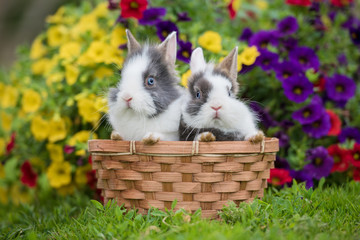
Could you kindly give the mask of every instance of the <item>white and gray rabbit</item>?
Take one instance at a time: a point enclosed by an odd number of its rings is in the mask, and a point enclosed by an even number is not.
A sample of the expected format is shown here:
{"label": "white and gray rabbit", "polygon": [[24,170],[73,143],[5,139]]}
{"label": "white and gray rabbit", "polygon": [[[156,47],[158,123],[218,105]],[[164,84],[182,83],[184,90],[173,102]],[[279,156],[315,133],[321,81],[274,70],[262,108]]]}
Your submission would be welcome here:
{"label": "white and gray rabbit", "polygon": [[236,46],[221,63],[216,66],[211,63],[206,63],[204,58],[202,49],[198,48],[194,50],[191,56],[190,66],[191,74],[188,81],[188,91],[182,106],[182,115],[179,130],[180,140],[187,141],[197,140],[202,141],[233,141],[248,140],[255,143],[262,141],[264,137],[264,133],[257,128],[257,116],[242,101],[235,99],[238,92],[237,73],[237,58],[238,50]]}
{"label": "white and gray rabbit", "polygon": [[160,140],[169,141],[174,141],[179,140],[178,129],[181,113],[181,90],[178,86],[178,77],[175,69],[175,65],[177,49],[176,32],[171,33],[160,45],[155,45],[145,44],[141,46],[134,37],[129,30],[126,30],[127,38],[128,55],[125,61],[121,74],[121,79],[116,88],[109,89],[108,103],[109,107],[108,118],[114,130],[111,137],[112,139],[135,140],[141,140],[148,144],[153,144]]}

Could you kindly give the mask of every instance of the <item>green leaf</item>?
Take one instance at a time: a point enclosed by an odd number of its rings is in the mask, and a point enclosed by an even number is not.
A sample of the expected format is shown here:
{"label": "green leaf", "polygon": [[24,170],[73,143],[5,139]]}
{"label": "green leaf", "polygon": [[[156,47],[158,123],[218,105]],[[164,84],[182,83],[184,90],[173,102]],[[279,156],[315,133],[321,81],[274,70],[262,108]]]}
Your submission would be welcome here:
{"label": "green leaf", "polygon": [[90,200],[91,202],[98,210],[103,211],[104,209],[103,205],[99,202],[95,200]]}

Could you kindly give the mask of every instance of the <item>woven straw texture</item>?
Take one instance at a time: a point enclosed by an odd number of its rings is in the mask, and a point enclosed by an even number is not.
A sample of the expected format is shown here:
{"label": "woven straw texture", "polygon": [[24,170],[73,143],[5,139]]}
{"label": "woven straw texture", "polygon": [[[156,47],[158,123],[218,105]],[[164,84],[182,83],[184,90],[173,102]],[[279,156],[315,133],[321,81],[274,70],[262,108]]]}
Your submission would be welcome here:
{"label": "woven straw texture", "polygon": [[89,150],[92,154],[93,166],[98,177],[97,187],[102,190],[105,203],[113,198],[120,205],[125,204],[126,208],[136,207],[140,213],[146,213],[150,207],[155,207],[163,210],[165,208],[170,209],[172,201],[178,199],[176,209],[183,208],[187,210],[194,211],[201,207],[203,218],[216,218],[219,210],[230,200],[238,204],[243,201],[250,201],[257,197],[262,198],[270,173],[270,168],[274,168],[274,163],[279,146],[277,138],[267,138],[263,143],[253,144],[247,141],[221,142],[170,142],[162,141],[152,146],[145,145],[141,142],[129,141],[95,140],[89,140]]}

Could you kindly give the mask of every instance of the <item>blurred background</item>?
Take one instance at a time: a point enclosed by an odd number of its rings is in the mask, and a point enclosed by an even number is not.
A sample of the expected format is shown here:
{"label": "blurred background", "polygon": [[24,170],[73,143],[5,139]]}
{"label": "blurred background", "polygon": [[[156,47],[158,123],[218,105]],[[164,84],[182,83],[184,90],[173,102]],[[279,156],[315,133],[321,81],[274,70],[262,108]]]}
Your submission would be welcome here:
{"label": "blurred background", "polygon": [[15,60],[16,47],[21,44],[30,44],[34,39],[45,27],[45,18],[55,12],[59,6],[71,2],[77,3],[81,0],[12,0],[0,0],[0,67],[5,68],[10,67]]}

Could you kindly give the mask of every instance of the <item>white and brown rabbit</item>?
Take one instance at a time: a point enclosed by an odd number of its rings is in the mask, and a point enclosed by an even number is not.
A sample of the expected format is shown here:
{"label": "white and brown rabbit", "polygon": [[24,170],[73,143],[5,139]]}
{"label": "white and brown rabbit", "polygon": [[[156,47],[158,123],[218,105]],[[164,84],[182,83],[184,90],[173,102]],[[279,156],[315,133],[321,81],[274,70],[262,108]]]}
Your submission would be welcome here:
{"label": "white and brown rabbit", "polygon": [[179,130],[180,140],[187,141],[197,140],[202,141],[221,141],[248,140],[254,143],[261,142],[264,138],[263,132],[258,130],[257,125],[257,117],[242,101],[235,99],[238,92],[237,73],[237,58],[238,50],[236,46],[229,54],[219,65],[215,66],[211,63],[206,63],[201,48],[195,49],[191,56],[190,67],[192,74],[189,78],[188,83],[188,92],[182,106],[182,115]]}
{"label": "white and brown rabbit", "polygon": [[114,130],[111,137],[112,139],[135,140],[142,140],[148,144],[153,144],[160,140],[169,141],[179,140],[178,129],[181,113],[181,89],[177,86],[178,78],[175,69],[175,65],[177,49],[176,32],[171,33],[160,45],[156,45],[144,44],[142,47],[133,36],[129,30],[126,30],[127,38],[128,55],[125,61],[121,74],[121,79],[116,88],[111,88],[108,97],[109,107],[108,118]]}

